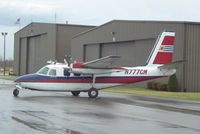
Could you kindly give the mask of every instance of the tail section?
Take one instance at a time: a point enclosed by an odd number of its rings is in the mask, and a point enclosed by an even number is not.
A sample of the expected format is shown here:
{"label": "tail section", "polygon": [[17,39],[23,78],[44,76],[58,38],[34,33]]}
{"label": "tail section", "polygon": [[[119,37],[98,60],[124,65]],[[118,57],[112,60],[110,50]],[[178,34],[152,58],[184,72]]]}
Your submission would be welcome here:
{"label": "tail section", "polygon": [[153,49],[150,56],[149,57],[147,61],[147,66],[159,65],[168,64],[172,63],[172,59],[174,51],[174,46],[175,32],[171,31],[163,31],[160,36],[159,36]]}

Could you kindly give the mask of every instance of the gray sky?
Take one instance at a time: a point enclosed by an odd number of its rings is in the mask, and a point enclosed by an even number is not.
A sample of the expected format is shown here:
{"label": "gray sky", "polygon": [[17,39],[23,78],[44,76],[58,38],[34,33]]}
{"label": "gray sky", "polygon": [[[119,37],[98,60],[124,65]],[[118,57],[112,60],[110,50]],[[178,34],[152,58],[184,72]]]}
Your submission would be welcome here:
{"label": "gray sky", "polygon": [[[31,22],[42,22],[55,23],[55,12],[57,17],[56,22],[59,23],[66,23],[67,20],[69,24],[99,25],[100,25],[114,19],[133,20],[154,20],[177,21],[191,21],[200,22],[200,0],[137,0],[0,0],[0,32],[8,32],[7,39],[7,46],[6,57],[10,59],[13,58],[14,33],[19,30],[19,26],[13,23],[19,18],[21,19],[21,27],[25,26]],[[0,56],[4,55],[3,54],[3,36],[0,36]]]}

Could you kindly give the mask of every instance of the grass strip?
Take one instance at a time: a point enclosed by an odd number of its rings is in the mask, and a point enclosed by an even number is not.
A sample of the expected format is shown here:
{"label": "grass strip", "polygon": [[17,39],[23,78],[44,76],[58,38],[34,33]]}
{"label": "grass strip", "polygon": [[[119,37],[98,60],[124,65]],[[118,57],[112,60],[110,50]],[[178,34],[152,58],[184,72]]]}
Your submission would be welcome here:
{"label": "grass strip", "polygon": [[112,92],[123,93],[139,95],[148,96],[162,97],[169,98],[182,99],[187,100],[191,100],[200,101],[200,93],[194,92],[172,92],[162,91],[158,91],[142,88],[108,88],[110,89],[105,89],[102,91]]}
{"label": "grass strip", "polygon": [[0,77],[0,79],[9,80],[15,80],[17,78],[15,77]]}

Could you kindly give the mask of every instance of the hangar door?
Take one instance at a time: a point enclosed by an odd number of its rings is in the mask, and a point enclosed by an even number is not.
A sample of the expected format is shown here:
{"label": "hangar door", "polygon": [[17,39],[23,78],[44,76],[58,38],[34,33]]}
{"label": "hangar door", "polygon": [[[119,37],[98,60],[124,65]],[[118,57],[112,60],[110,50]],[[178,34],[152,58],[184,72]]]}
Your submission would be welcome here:
{"label": "hangar door", "polygon": [[29,37],[28,48],[28,73],[33,73],[34,71],[34,67],[36,63],[35,64],[36,50],[35,52],[36,48],[36,42],[35,41],[37,40],[34,40],[38,37],[31,37],[30,39]]}
{"label": "hangar door", "polygon": [[29,37],[28,40],[28,65],[27,63],[28,67],[28,73],[33,73],[37,71],[46,64],[47,61],[51,59],[52,55],[52,50],[51,52],[52,46],[49,44],[47,44],[47,34],[45,33],[46,34],[42,34],[35,36]]}
{"label": "hangar door", "polygon": [[20,72],[19,74],[23,75],[27,73],[27,67],[26,69],[27,61],[27,38],[23,38],[21,39],[20,50],[21,48],[20,53],[20,64],[19,68]]}
{"label": "hangar door", "polygon": [[84,45],[84,61],[90,61],[96,59],[98,59],[100,55],[100,45],[98,44],[86,44],[88,45]]}
{"label": "hangar door", "polygon": [[144,65],[146,62],[148,58],[151,51],[152,50],[155,43],[155,39],[142,39],[144,40],[139,40],[123,42],[117,42],[101,44],[101,57],[107,56],[110,55],[116,55],[121,56],[120,60],[115,64],[118,66],[131,66]]}
{"label": "hangar door", "polygon": [[28,65],[27,63],[28,67],[28,73],[34,73],[36,70],[38,62],[37,61],[39,56],[38,52],[40,49],[40,44],[41,44],[40,42],[41,36],[33,36],[35,37],[30,37],[28,40]]}

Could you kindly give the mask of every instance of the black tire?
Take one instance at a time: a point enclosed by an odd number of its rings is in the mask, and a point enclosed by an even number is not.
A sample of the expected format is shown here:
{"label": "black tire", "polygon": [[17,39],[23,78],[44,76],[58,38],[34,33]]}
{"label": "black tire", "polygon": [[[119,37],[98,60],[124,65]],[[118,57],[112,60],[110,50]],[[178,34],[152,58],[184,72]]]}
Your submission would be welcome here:
{"label": "black tire", "polygon": [[13,92],[13,94],[16,98],[18,96],[19,92],[19,90],[18,89],[14,89]]}
{"label": "black tire", "polygon": [[78,96],[80,93],[80,91],[71,91],[72,95],[74,96]]}
{"label": "black tire", "polygon": [[91,98],[95,98],[98,97],[98,90],[94,88],[91,88],[88,92],[88,96]]}

